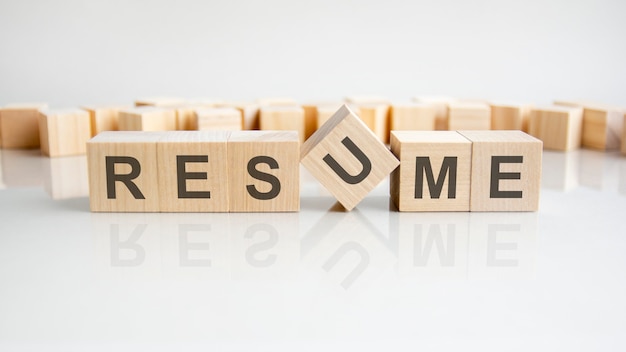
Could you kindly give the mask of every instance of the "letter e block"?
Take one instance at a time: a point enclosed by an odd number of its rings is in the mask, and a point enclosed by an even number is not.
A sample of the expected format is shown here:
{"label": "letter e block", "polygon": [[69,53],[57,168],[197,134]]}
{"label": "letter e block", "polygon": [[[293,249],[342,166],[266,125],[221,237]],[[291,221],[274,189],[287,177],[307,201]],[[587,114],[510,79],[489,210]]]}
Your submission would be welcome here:
{"label": "letter e block", "polygon": [[346,210],[351,210],[371,191],[398,166],[399,161],[368,127],[344,104],[337,112],[304,143],[301,154],[301,162],[322,185],[330,191]]}
{"label": "letter e block", "polygon": [[90,207],[93,212],[159,212],[159,193],[157,155],[157,143],[162,137],[164,133],[154,132],[102,132],[87,142],[87,153],[90,195]]}
{"label": "letter e block", "polygon": [[458,131],[472,142],[472,165],[470,211],[538,211],[541,178],[542,156],[542,142],[535,138],[521,131]]}
{"label": "letter e block", "polygon": [[67,110],[45,110],[40,113],[39,118],[40,142],[42,154],[52,157],[86,154],[86,142],[91,137],[90,120],[89,112],[79,109],[71,109]]}
{"label": "letter e block", "polygon": [[298,135],[295,131],[233,131],[230,136],[228,142],[228,162],[226,166],[228,168],[229,208],[230,212],[284,212],[299,211],[300,206],[299,181],[299,157],[300,141]]}
{"label": "letter e block", "polygon": [[470,179],[472,143],[466,138],[454,131],[391,131],[391,149],[395,156],[400,159],[400,165],[392,174],[390,185],[391,197],[399,211],[470,211]]}

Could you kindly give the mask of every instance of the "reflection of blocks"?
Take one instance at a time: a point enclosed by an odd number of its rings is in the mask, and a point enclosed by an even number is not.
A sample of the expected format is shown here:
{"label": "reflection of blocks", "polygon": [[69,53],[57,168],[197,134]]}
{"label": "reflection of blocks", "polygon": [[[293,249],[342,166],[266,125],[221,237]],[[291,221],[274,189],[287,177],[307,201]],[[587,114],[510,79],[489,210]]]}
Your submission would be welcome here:
{"label": "reflection of blocks", "polygon": [[148,106],[146,107],[141,107],[121,110],[119,116],[119,130],[124,131],[167,131],[176,130],[177,125],[176,110]]}
{"label": "reflection of blocks", "polygon": [[8,105],[0,109],[0,148],[36,148],[40,146],[40,140],[38,118],[39,110],[46,108],[46,104],[15,104]]}
{"label": "reflection of blocks", "polygon": [[228,177],[227,158],[227,141],[229,132],[178,131],[165,134],[157,145],[159,172],[158,176],[159,188],[160,210],[164,212],[199,212],[203,211],[214,212],[228,212]]}
{"label": "reflection of blocks", "polygon": [[92,137],[103,131],[114,131],[118,130],[119,111],[122,107],[110,107],[104,106],[100,107],[91,106],[81,108],[89,113],[91,122],[91,135]]}
{"label": "reflection of blocks", "polygon": [[379,140],[385,143],[389,142],[389,105],[383,104],[360,104],[358,115],[368,128],[377,136]]}
{"label": "reflection of blocks", "polygon": [[520,131],[460,131],[460,133],[472,142],[472,168],[470,206],[470,211],[538,211],[541,176],[542,156],[542,142]]}
{"label": "reflection of blocks", "polygon": [[90,117],[87,111],[76,109],[70,110],[45,110],[40,113],[39,118],[40,142],[42,154],[52,157],[86,154],[86,142],[91,136],[90,121]]}
{"label": "reflection of blocks", "polygon": [[502,104],[491,103],[491,130],[513,130],[528,131],[528,123],[531,107],[528,105]]}
{"label": "reflection of blocks", "polygon": [[529,134],[543,141],[544,148],[556,150],[567,151],[579,148],[581,144],[582,132],[583,108],[555,106],[544,108],[532,108],[529,121]]}
{"label": "reflection of blocks", "polygon": [[157,157],[157,142],[164,134],[156,132],[103,132],[87,142],[87,150],[89,177],[90,199],[91,210],[95,212],[154,212],[159,211],[159,197]]}
{"label": "reflection of blocks", "polygon": [[44,184],[44,188],[53,199],[66,199],[84,197],[89,196],[89,189],[87,171],[87,164],[85,156],[72,156],[74,157],[53,158],[43,159]]}
{"label": "reflection of blocks", "polygon": [[297,106],[265,106],[260,108],[260,130],[292,131],[296,131],[301,143],[304,142],[306,133],[305,128],[305,117],[304,108]]}
{"label": "reflection of blocks", "polygon": [[241,130],[243,124],[241,111],[234,108],[204,108],[195,110],[195,126],[199,131],[222,130],[227,130],[232,131]]}
{"label": "reflection of blocks", "polygon": [[451,103],[448,107],[448,130],[489,130],[491,127],[491,111],[489,105],[482,103]]}
{"label": "reflection of blocks", "polygon": [[436,119],[436,108],[434,105],[425,103],[409,103],[405,104],[395,104],[391,106],[390,121],[390,128],[392,131],[397,130],[424,130],[429,131],[435,129]]}
{"label": "reflection of blocks", "polygon": [[470,180],[472,145],[466,138],[454,131],[394,131],[391,135],[391,150],[400,160],[400,166],[392,173],[391,182],[391,197],[399,211],[470,211]]}
{"label": "reflection of blocks", "polygon": [[232,133],[228,141],[228,178],[230,212],[271,212],[298,211],[300,206],[299,201],[299,140],[295,131],[240,131]]}
{"label": "reflection of blocks", "polygon": [[318,129],[305,143],[302,147],[301,162],[335,197],[347,210],[352,209],[393,170],[398,166],[399,162],[395,157],[348,107],[343,105],[329,121]]}
{"label": "reflection of blocks", "polygon": [[573,152],[565,153],[553,151],[544,151],[542,158],[543,169],[542,176],[542,187],[566,192],[575,189],[579,184],[579,161],[580,157],[579,152]]}

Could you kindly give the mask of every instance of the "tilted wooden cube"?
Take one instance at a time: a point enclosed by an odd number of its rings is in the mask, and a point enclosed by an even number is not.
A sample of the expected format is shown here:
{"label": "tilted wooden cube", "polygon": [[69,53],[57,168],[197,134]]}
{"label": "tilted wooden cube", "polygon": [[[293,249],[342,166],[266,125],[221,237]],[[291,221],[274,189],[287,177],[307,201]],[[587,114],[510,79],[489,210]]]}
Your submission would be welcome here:
{"label": "tilted wooden cube", "polygon": [[582,134],[583,109],[578,107],[553,106],[549,107],[539,107],[531,109],[529,124],[529,134],[543,141],[543,147],[546,149],[566,151],[577,149],[581,147]]}
{"label": "tilted wooden cube", "polygon": [[203,108],[195,110],[195,125],[197,129],[201,131],[220,130],[233,131],[242,130],[243,122],[242,114],[240,110],[233,108],[223,107],[225,108]]}
{"label": "tilted wooden cube", "polygon": [[79,109],[69,109],[67,110],[44,110],[40,112],[39,117],[40,144],[42,153],[47,156],[54,157],[86,154],[86,142],[91,138],[90,117],[89,112]]}
{"label": "tilted wooden cube", "polygon": [[226,166],[228,170],[229,206],[230,212],[284,212],[299,211],[300,205],[299,184],[300,186],[299,171],[300,139],[295,131],[233,131],[230,136],[228,142],[228,162]]}
{"label": "tilted wooden cube", "polygon": [[119,118],[119,111],[123,109],[127,109],[130,107],[118,106],[86,106],[81,108],[89,113],[91,125],[91,135],[92,137],[103,131],[114,131],[118,130]]}
{"label": "tilted wooden cube", "polygon": [[330,191],[346,210],[351,210],[371,191],[398,166],[399,161],[368,127],[344,104],[337,112],[303,144],[301,154],[301,162],[313,176],[317,178],[322,185]]}
{"label": "tilted wooden cube", "polygon": [[306,129],[304,109],[299,106],[262,106],[260,109],[260,130],[283,131],[293,131],[297,132],[300,142],[304,142],[306,134]]}
{"label": "tilted wooden cube", "polygon": [[149,106],[143,106],[141,107],[121,110],[119,114],[119,130],[124,131],[172,131],[177,129],[177,119],[175,109]]}
{"label": "tilted wooden cube", "polygon": [[456,102],[448,104],[448,130],[489,130],[491,127],[491,109],[486,103],[468,102]]}
{"label": "tilted wooden cube", "polygon": [[435,130],[437,113],[436,106],[432,104],[424,103],[407,103],[403,104],[392,104],[390,115],[390,131],[401,130],[421,130],[430,131]]}
{"label": "tilted wooden cube", "polygon": [[47,104],[35,103],[28,104],[10,104],[0,109],[0,148],[36,148],[40,146],[39,123],[38,121],[39,111],[46,108]]}
{"label": "tilted wooden cube", "polygon": [[528,132],[528,122],[532,106],[528,105],[520,104],[490,103],[491,113],[491,130],[518,130]]}
{"label": "tilted wooden cube", "polygon": [[391,131],[391,150],[400,161],[400,166],[391,174],[390,188],[391,198],[399,211],[470,211],[470,182],[472,143],[462,135],[454,131]]}
{"label": "tilted wooden cube", "polygon": [[539,206],[542,159],[542,142],[535,138],[521,131],[460,131],[458,132],[472,142],[471,184],[470,211],[537,211]]}

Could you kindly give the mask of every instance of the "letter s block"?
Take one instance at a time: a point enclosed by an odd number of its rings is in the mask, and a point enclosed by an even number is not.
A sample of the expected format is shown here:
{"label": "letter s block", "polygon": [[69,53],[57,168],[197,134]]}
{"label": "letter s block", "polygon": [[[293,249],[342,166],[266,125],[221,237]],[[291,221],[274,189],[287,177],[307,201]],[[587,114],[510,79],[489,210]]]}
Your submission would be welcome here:
{"label": "letter s block", "polygon": [[229,206],[230,212],[284,212],[299,211],[300,206],[299,199],[299,155],[300,141],[297,131],[232,131],[228,141],[228,163],[224,166],[228,168]]}
{"label": "letter s block", "polygon": [[392,174],[390,185],[391,197],[399,211],[470,211],[470,178],[472,145],[470,141],[455,131],[392,131],[391,136],[391,150],[400,160],[400,165]]}
{"label": "letter s block", "polygon": [[157,155],[157,143],[164,134],[160,132],[139,132],[117,131],[115,132],[102,132],[87,142],[87,154],[89,177],[90,199],[90,207],[93,212],[159,212],[159,193]]}
{"label": "letter s block", "polygon": [[399,165],[399,161],[366,125],[344,104],[338,111],[302,145],[301,162],[322,185],[330,191],[346,210],[351,210],[372,190]]}
{"label": "letter s block", "polygon": [[543,142],[521,131],[506,131],[458,131],[472,142],[472,167],[470,205],[470,211],[538,211],[539,203]]}

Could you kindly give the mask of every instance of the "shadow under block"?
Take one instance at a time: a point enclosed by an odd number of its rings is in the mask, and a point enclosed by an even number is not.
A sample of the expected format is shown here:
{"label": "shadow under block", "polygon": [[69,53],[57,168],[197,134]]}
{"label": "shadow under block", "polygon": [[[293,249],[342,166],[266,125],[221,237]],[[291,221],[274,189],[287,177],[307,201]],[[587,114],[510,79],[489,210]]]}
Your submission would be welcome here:
{"label": "shadow under block", "polygon": [[448,107],[448,130],[489,130],[491,127],[491,110],[488,104],[481,103],[451,103]]}
{"label": "shadow under block", "polygon": [[299,173],[300,139],[295,131],[236,131],[231,133],[228,142],[228,168],[229,208],[231,212],[289,212],[300,211],[300,199],[299,188],[300,184]]}
{"label": "shadow under block", "polygon": [[164,134],[157,144],[158,175],[160,208],[161,212],[225,212],[229,211],[228,182],[227,143],[230,131],[172,131]]}
{"label": "shadow under block", "polygon": [[42,153],[47,156],[54,157],[76,155],[81,155],[86,153],[86,142],[91,138],[90,117],[89,112],[79,109],[71,109],[67,110],[44,110],[40,112],[39,117],[40,143]]}
{"label": "shadow under block", "polygon": [[13,104],[0,108],[0,148],[36,148],[40,146],[39,124],[38,120],[39,110],[46,108],[47,104]]}
{"label": "shadow under block", "polygon": [[302,144],[304,142],[306,133],[305,118],[304,108],[297,106],[265,106],[260,108],[260,130],[283,131],[296,131],[300,141]]}
{"label": "shadow under block", "polygon": [[391,131],[391,151],[400,161],[400,166],[391,174],[390,187],[391,198],[399,211],[470,211],[470,179],[472,152],[472,143],[465,137],[454,131]]}
{"label": "shadow under block", "polygon": [[528,131],[528,123],[531,107],[532,106],[526,105],[500,104],[490,103],[491,111],[491,130],[513,130]]}
{"label": "shadow under block", "polygon": [[435,130],[436,120],[436,108],[434,105],[425,103],[409,103],[405,104],[394,104],[391,106],[390,117],[390,130],[407,130],[411,131],[418,130],[430,131]]}
{"label": "shadow under block", "polygon": [[233,108],[229,108],[209,108],[197,109],[195,112],[195,124],[197,129],[201,131],[218,130],[222,130],[233,131],[242,130],[243,123],[242,114],[240,110]]}
{"label": "shadow under block", "polygon": [[112,107],[104,106],[100,107],[91,106],[87,107],[82,107],[82,109],[88,112],[90,117],[91,131],[91,135],[92,137],[103,131],[114,131],[118,130],[119,112],[124,107]]}
{"label": "shadow under block", "polygon": [[388,143],[389,139],[389,105],[383,104],[364,104],[358,106],[359,113],[358,115],[365,124],[378,138],[378,139],[384,143]]}
{"label": "shadow under block", "polygon": [[140,107],[121,110],[119,114],[119,130],[124,131],[171,131],[176,130],[177,126],[176,110],[148,106]]}
{"label": "shadow under block", "polygon": [[544,108],[532,108],[529,121],[529,134],[541,140],[545,149],[567,151],[577,149],[581,146],[582,134],[583,108],[575,107],[552,106]]}
{"label": "shadow under block", "polygon": [[301,154],[301,163],[343,206],[347,210],[351,210],[386,177],[399,165],[399,161],[364,123],[364,122],[345,105],[344,105],[303,144]]}
{"label": "shadow under block", "polygon": [[542,159],[542,142],[535,138],[521,131],[460,131],[458,132],[472,142],[472,146],[470,211],[537,211],[539,206]]}
{"label": "shadow under block", "polygon": [[163,136],[163,132],[146,132],[121,131],[117,132],[102,132],[87,142],[87,151],[90,197],[90,207],[93,212],[156,212],[160,211],[158,174],[157,143]]}

